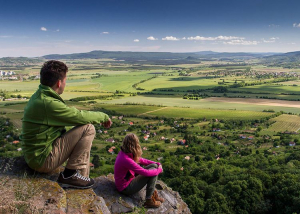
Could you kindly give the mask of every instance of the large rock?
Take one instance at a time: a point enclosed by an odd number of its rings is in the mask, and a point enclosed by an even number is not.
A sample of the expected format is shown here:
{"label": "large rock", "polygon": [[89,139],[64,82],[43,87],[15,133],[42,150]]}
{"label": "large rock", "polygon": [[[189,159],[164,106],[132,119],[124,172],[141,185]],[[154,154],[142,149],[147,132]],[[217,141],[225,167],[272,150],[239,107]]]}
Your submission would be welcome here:
{"label": "large rock", "polygon": [[53,172],[48,174],[39,173],[32,170],[28,167],[23,158],[0,158],[0,190],[1,194],[0,201],[0,213],[32,213],[71,214],[94,213],[104,214],[117,213],[146,213],[150,214],[154,213],[177,214],[182,213],[186,214],[191,213],[189,209],[177,192],[173,191],[162,182],[158,181],[156,187],[160,196],[165,197],[165,202],[158,209],[146,209],[142,207],[145,196],[145,188],[138,193],[129,197],[121,194],[115,189],[114,179],[112,174],[95,178],[96,184],[93,189],[82,190],[74,189],[63,189],[55,182],[60,172],[64,168],[60,168]]}
{"label": "large rock", "polygon": [[158,191],[159,196],[164,197],[165,201],[159,208],[153,209],[148,209],[146,210],[141,206],[143,205],[146,193],[146,188],[143,189],[139,192],[131,196],[127,196],[119,193],[115,187],[113,175],[109,174],[108,176],[101,176],[95,179],[96,184],[94,188],[94,192],[105,200],[107,206],[111,213],[119,213],[136,212],[145,210],[147,214],[157,213],[172,214],[177,214],[182,213],[186,214],[191,213],[187,205],[181,198],[178,192],[173,191],[165,184],[161,181],[157,182],[156,188]]}

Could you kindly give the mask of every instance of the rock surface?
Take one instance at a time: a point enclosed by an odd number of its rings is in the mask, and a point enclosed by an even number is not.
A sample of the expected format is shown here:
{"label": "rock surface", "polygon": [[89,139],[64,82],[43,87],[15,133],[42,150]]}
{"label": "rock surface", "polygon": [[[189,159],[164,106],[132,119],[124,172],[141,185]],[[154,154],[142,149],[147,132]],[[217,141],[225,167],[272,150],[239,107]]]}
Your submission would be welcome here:
{"label": "rock surface", "polygon": [[187,205],[183,201],[178,193],[173,191],[162,182],[158,181],[156,187],[160,196],[164,198],[165,202],[158,209],[146,209],[142,207],[143,201],[145,197],[145,188],[140,192],[129,197],[119,193],[115,188],[113,175],[103,176],[95,178],[96,183],[93,189],[82,190],[74,189],[64,189],[60,187],[56,181],[59,173],[63,168],[58,169],[52,173],[48,174],[37,173],[28,167],[23,158],[0,158],[0,190],[1,194],[0,201],[0,213],[34,213],[68,214],[97,213],[101,214],[120,213],[143,213],[152,214],[156,213],[175,214],[186,214],[191,213]]}

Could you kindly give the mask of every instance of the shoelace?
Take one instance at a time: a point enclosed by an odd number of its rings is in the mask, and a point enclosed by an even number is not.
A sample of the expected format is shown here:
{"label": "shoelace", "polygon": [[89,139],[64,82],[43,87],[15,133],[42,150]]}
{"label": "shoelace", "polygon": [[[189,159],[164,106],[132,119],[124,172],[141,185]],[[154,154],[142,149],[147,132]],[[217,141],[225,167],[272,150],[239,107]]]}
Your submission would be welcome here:
{"label": "shoelace", "polygon": [[90,178],[85,177],[78,172],[75,172],[77,173],[73,176],[76,177],[82,180],[86,181],[90,181]]}

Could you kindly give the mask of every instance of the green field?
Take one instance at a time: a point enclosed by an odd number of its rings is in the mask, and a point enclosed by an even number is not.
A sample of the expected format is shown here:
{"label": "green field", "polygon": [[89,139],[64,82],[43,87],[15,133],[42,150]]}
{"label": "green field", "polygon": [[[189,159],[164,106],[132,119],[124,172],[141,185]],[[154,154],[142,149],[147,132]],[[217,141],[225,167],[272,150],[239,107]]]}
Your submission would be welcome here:
{"label": "green field", "polygon": [[267,129],[264,131],[268,132],[283,132],[287,131],[292,132],[298,132],[300,128],[300,117],[297,115],[291,115],[283,114],[285,115],[281,115],[278,117],[270,119],[270,121],[276,122]]}
{"label": "green field", "polygon": [[136,115],[143,114],[150,111],[154,111],[162,108],[163,107],[154,106],[136,105],[116,105],[100,104],[99,107],[107,109],[112,111],[116,111],[118,113],[129,115]]}
{"label": "green field", "polygon": [[158,116],[162,117],[179,118],[201,118],[214,119],[239,120],[243,120],[258,119],[272,115],[270,114],[272,113],[258,112],[249,111],[227,110],[203,109],[200,109],[182,108],[169,107],[161,110],[146,114],[149,115]]}
{"label": "green field", "polygon": [[207,89],[219,86],[218,82],[223,82],[223,78],[227,85],[228,84],[232,84],[234,83],[236,79],[241,80],[247,81],[248,82],[252,82],[253,80],[248,78],[240,77],[212,78],[208,78],[204,76],[187,76],[189,77],[183,76],[159,76],[158,78],[150,80],[144,83],[140,84],[140,88],[141,87],[148,91],[151,91],[155,89],[160,90],[164,90],[185,91],[192,90]]}
{"label": "green field", "polygon": [[39,80],[27,81],[11,81],[3,80],[5,81],[0,81],[0,89],[12,92],[12,91],[21,90],[22,94],[24,92],[34,92],[37,88],[40,83],[39,84]]}
{"label": "green field", "polygon": [[291,94],[295,94],[299,95],[300,93],[300,87],[294,86],[285,86],[273,84],[265,84],[267,85],[263,85],[247,86],[248,87],[230,89],[230,91],[234,91],[249,92],[254,93],[252,94],[259,93],[268,93],[270,97],[273,96],[269,94],[284,94],[286,93]]}
{"label": "green field", "polygon": [[244,120],[257,119],[270,116],[273,113],[261,112],[247,111],[231,110],[227,110],[205,109],[183,108],[175,107],[166,107],[148,106],[126,105],[98,105],[103,108],[114,111],[120,114],[127,114],[141,116],[139,115],[148,116],[156,116],[170,118],[181,118],[196,119],[200,118],[213,119],[225,119],[234,120],[232,119]]}
{"label": "green field", "polygon": [[120,99],[100,101],[98,102],[110,104],[115,104],[134,103],[152,105],[160,105],[174,107],[187,107],[200,109],[204,108],[205,109],[212,109],[237,110],[258,111],[262,111],[268,109],[272,109],[275,111],[282,111],[296,113],[300,113],[300,109],[295,107],[275,106],[269,105],[260,105],[253,103],[231,103],[228,97],[228,102],[214,101],[210,99],[192,100],[182,99],[182,97],[170,96],[135,96],[131,97],[127,97]]}

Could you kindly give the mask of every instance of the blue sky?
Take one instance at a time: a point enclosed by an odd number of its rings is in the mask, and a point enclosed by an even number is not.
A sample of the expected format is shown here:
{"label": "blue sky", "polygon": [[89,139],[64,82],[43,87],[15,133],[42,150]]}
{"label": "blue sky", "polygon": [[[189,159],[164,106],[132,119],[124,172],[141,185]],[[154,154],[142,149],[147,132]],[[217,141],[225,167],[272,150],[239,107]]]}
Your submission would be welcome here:
{"label": "blue sky", "polygon": [[55,53],[59,54],[85,52],[96,50],[127,51],[152,51],[189,52],[202,51],[237,52],[281,52],[300,51],[300,0],[210,0],[171,0],[88,0],[84,1],[70,0],[51,1],[39,0],[18,1],[14,0],[1,0],[0,27],[0,57],[13,56],[23,56],[32,57]]}

